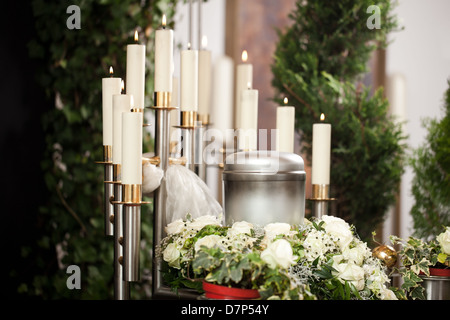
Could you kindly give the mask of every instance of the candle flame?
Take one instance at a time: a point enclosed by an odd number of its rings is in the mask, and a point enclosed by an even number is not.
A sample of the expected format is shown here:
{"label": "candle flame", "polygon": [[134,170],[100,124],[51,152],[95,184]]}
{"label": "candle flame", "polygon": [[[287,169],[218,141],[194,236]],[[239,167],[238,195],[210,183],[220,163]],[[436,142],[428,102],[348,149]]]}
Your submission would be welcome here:
{"label": "candle flame", "polygon": [[113,69],[112,65],[111,67],[110,65],[109,72],[111,76],[112,76],[114,72]]}
{"label": "candle flame", "polygon": [[188,50],[192,49],[191,48],[191,44],[192,43],[188,42],[187,47]]}
{"label": "candle flame", "polygon": [[320,117],[320,120],[323,121],[325,120],[325,116],[323,112]]}
{"label": "candle flame", "polygon": [[242,61],[245,62],[248,60],[248,54],[246,50],[245,49],[242,53]]}
{"label": "candle flame", "polygon": [[247,87],[250,91],[251,87],[251,82],[247,82]]}
{"label": "candle flame", "polygon": [[288,102],[288,98],[286,96],[283,101],[286,106]]}
{"label": "candle flame", "polygon": [[167,15],[163,14],[162,19],[162,26],[165,27],[166,27],[166,16]]}
{"label": "candle flame", "polygon": [[203,50],[204,49],[206,49],[207,45],[207,37],[204,35],[203,34],[201,42]]}
{"label": "candle flame", "polygon": [[134,37],[135,42],[138,42],[138,34],[137,30],[135,30]]}
{"label": "candle flame", "polygon": [[123,79],[122,81],[121,79],[121,92],[123,92],[125,88],[124,83]]}

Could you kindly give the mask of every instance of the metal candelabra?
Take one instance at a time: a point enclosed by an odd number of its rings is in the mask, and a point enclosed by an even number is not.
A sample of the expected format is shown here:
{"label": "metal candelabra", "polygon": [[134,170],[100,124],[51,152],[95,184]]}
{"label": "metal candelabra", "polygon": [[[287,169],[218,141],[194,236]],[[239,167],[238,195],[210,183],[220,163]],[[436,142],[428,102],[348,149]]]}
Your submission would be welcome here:
{"label": "metal candelabra", "polygon": [[[103,146],[103,161],[96,162],[104,165],[104,213],[105,235],[114,237],[114,299],[119,300],[128,300],[130,296],[130,282],[140,281],[139,259],[141,234],[141,205],[149,202],[142,201],[142,185],[132,185],[122,184],[121,177],[121,164],[112,164],[112,146]],[[192,111],[181,112],[181,124],[175,127],[183,129],[183,139],[182,154],[180,158],[170,158],[170,111],[179,108],[171,106],[171,92],[154,92],[154,106],[148,108],[155,110],[155,154],[153,158],[144,158],[143,162],[147,161],[158,166],[165,174],[170,164],[176,164],[187,165],[189,169],[195,172],[205,181],[205,162],[197,160],[202,156],[203,147],[201,118],[197,122],[197,113]],[[167,191],[165,178],[163,178],[160,185],[153,193],[154,226],[153,253],[155,253],[165,235]],[[154,258],[153,263],[152,282],[153,298],[173,297],[173,293],[168,286],[164,286],[161,270],[161,260]],[[192,290],[180,290],[179,295],[183,298],[197,298],[197,293]],[[143,112],[143,109],[133,109],[132,112]]]}

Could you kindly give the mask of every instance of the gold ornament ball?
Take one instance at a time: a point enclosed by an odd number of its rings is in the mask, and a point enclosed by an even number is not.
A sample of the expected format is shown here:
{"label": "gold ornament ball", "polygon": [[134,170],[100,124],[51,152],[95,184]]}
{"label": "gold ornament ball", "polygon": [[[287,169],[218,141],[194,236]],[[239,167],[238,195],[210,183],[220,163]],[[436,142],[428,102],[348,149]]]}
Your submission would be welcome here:
{"label": "gold ornament ball", "polygon": [[387,267],[391,268],[396,264],[397,260],[397,253],[395,249],[387,245],[381,245],[372,250],[372,255],[375,257],[381,260],[385,263]]}

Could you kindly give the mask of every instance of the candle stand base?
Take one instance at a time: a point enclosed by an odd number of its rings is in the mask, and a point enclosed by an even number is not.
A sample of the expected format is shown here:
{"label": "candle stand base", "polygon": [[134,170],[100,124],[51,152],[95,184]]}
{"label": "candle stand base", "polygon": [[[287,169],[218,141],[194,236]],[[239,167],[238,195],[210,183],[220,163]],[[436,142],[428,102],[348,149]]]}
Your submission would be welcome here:
{"label": "candle stand base", "polygon": [[313,201],[313,214],[316,219],[321,219],[325,215],[329,215],[329,202],[337,200],[334,198],[329,198],[329,185],[323,184],[312,184],[312,198],[308,198],[309,201]]}

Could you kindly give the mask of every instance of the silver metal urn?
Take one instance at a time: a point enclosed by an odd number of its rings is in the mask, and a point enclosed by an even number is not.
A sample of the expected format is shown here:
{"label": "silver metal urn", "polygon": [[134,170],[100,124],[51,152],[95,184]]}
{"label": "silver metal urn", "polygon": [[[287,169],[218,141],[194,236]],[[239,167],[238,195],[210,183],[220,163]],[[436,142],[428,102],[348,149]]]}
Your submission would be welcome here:
{"label": "silver metal urn", "polygon": [[261,226],[275,222],[284,222],[293,225],[303,224],[305,212],[305,186],[306,174],[304,170],[304,161],[299,155],[291,153],[271,151],[244,151],[231,154],[225,158],[223,177],[223,204],[226,225],[230,225],[237,221],[246,221]]}

